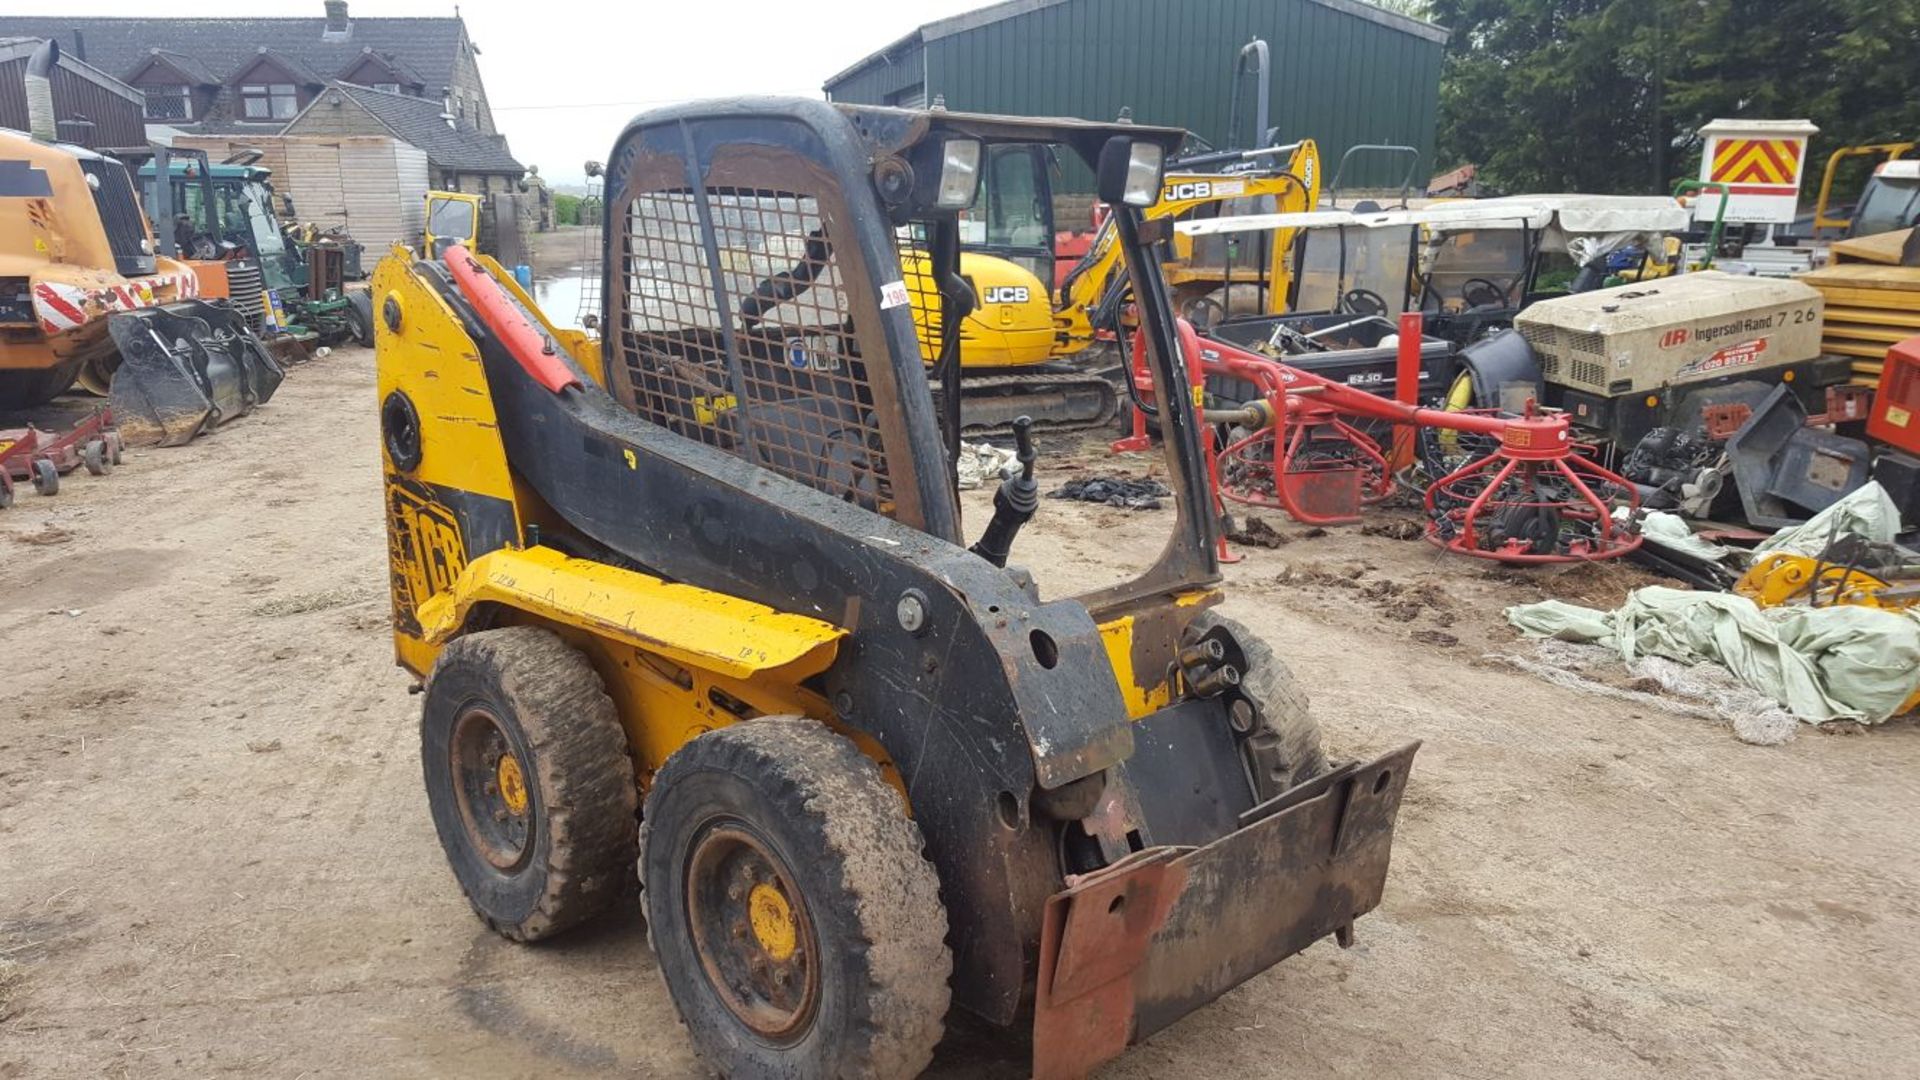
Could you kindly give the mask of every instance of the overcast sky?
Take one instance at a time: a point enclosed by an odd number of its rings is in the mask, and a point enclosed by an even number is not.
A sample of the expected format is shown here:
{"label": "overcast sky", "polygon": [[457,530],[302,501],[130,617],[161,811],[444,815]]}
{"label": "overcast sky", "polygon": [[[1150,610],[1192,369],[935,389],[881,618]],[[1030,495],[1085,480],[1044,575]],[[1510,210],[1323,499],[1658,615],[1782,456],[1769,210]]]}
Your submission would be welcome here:
{"label": "overcast sky", "polygon": [[[467,0],[457,6],[480,53],[480,65],[497,123],[520,162],[539,165],[543,175],[560,182],[578,181],[585,159],[604,159],[623,122],[645,107],[681,100],[752,93],[789,93],[818,97],[823,80],[923,23],[987,5],[992,0],[920,0],[914,4],[873,0],[784,0],[641,0],[624,3],[542,3],[523,0]],[[323,16],[323,0],[190,0],[171,10],[196,16]],[[83,15],[160,14],[165,5],[132,11],[123,0],[7,0],[11,10]],[[350,16],[451,16],[455,5],[435,0],[350,0]]]}

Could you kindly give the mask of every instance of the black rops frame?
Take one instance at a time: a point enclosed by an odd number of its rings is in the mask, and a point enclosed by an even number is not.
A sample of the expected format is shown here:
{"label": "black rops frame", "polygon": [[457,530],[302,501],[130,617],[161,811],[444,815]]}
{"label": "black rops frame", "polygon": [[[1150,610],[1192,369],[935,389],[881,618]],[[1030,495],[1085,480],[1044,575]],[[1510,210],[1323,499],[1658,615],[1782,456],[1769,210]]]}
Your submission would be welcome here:
{"label": "black rops frame", "polygon": [[[1039,603],[1010,575],[964,549],[946,460],[908,306],[880,310],[911,446],[888,448],[895,460],[910,455],[926,519],[924,530],[840,499],[633,415],[582,370],[581,385],[553,394],[534,381],[495,338],[476,333],[510,462],[542,499],[591,542],[666,578],[823,619],[851,631],[851,638],[817,684],[844,723],[877,739],[898,770],[942,881],[954,932],[956,1001],[1000,1024],[1013,1021],[1033,963],[1043,904],[1063,883],[1051,828],[1033,817],[1030,796],[1115,766],[1133,753],[1133,729],[1093,613],[1103,605],[1166,603],[1169,594],[1215,581],[1214,529],[1194,418],[1185,408],[1162,412],[1173,482],[1182,492],[1181,525],[1154,567],[1132,583],[1083,599]],[[943,113],[843,108],[816,101],[761,99],[682,106],[644,115],[628,125],[609,160],[603,324],[609,366],[621,327],[611,319],[630,200],[626,179],[638,155],[666,154],[686,163],[693,191],[719,149],[762,145],[800,154],[838,186],[851,216],[834,242],[856,244],[873,281],[843,280],[849,292],[901,279],[891,217],[872,180],[877,165],[951,133],[995,141],[1063,142],[1093,165],[1109,138],[1124,137],[1177,146],[1178,130],[1059,121],[1015,121]],[[1116,211],[1156,379],[1170,400],[1184,400],[1187,374],[1173,343],[1173,314],[1136,209]],[[437,263],[418,266],[471,327],[473,314]],[[925,614],[902,617],[909,600]]]}

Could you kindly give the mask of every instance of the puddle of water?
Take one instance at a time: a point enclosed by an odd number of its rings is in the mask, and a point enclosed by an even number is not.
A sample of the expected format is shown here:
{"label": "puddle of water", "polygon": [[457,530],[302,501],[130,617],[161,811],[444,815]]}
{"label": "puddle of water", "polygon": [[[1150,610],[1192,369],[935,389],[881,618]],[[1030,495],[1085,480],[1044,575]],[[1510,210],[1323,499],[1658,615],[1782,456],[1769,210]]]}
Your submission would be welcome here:
{"label": "puddle of water", "polygon": [[534,280],[533,297],[548,319],[556,326],[567,328],[580,328],[583,315],[588,314],[582,310],[582,298],[596,282],[585,274],[572,274]]}

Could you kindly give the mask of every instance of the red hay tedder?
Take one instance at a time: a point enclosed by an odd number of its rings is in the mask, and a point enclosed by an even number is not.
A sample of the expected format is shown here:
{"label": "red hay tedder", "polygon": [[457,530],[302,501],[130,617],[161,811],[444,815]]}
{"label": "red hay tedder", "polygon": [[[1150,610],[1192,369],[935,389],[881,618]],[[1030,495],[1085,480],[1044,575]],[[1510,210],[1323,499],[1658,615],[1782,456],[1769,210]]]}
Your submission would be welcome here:
{"label": "red hay tedder", "polygon": [[[1520,415],[1423,407],[1413,400],[1419,383],[1420,314],[1401,315],[1395,401],[1328,379],[1302,368],[1201,334],[1182,320],[1179,341],[1194,385],[1193,402],[1205,432],[1216,499],[1282,510],[1304,524],[1344,524],[1358,521],[1363,507],[1391,495],[1396,473],[1414,464],[1416,443],[1426,449],[1420,460],[1432,480],[1425,486],[1426,539],[1458,554],[1513,563],[1557,563],[1615,558],[1635,550],[1642,540],[1613,517],[1614,507],[1639,508],[1635,486],[1585,457],[1563,413],[1539,411],[1530,401]],[[1117,453],[1146,448],[1152,385],[1136,342],[1131,370],[1136,407],[1133,434],[1112,444]],[[1223,377],[1254,388],[1256,398],[1229,408],[1208,407],[1206,378]],[[1375,434],[1392,427],[1391,447],[1383,448]]]}

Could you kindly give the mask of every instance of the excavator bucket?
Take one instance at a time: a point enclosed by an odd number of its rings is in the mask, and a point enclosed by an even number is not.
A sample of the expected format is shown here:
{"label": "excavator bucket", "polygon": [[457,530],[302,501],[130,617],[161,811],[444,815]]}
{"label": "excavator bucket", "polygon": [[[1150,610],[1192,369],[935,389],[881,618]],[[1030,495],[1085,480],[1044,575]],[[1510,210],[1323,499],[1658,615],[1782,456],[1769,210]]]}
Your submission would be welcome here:
{"label": "excavator bucket", "polygon": [[269,400],[285,376],[283,370],[231,306],[194,300],[109,315],[108,327],[121,359],[112,377],[110,399],[124,439],[132,445],[182,446],[198,435],[245,414]]}

